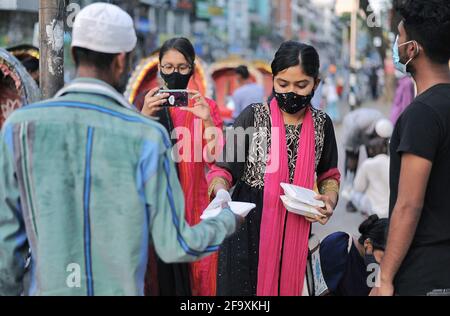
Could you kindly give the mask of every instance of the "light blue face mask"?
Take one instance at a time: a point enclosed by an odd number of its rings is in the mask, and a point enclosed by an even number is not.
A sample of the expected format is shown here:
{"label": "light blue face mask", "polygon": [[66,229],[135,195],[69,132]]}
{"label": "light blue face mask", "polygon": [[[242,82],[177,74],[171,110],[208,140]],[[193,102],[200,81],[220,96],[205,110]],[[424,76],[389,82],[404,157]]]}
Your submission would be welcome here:
{"label": "light blue face mask", "polygon": [[404,64],[400,61],[399,48],[412,42],[415,42],[413,41],[409,41],[404,43],[400,45],[398,44],[399,38],[398,34],[395,41],[395,42],[393,46],[393,59],[395,67],[398,70],[404,74],[408,73],[407,72],[407,67],[411,61],[415,58],[415,56],[410,59],[409,60],[406,64]]}

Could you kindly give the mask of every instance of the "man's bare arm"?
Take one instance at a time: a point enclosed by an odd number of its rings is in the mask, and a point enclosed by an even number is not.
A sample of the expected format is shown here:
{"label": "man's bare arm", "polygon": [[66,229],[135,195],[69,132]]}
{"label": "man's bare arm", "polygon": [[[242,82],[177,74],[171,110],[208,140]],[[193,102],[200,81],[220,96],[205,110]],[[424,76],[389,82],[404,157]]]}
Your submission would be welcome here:
{"label": "man's bare arm", "polygon": [[412,243],[421,215],[430,174],[432,166],[432,162],[423,158],[410,154],[404,154],[402,157],[402,164],[399,185],[398,198],[391,217],[387,244],[385,254],[380,266],[381,276],[381,284],[380,288],[374,290],[373,295],[393,295],[393,284],[395,276],[405,258]]}

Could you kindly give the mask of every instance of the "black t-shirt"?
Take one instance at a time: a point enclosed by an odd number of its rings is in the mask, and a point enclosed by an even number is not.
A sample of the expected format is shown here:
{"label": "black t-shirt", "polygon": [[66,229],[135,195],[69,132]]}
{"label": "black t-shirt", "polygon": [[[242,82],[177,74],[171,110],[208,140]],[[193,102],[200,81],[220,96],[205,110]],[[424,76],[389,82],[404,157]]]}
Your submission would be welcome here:
{"label": "black t-shirt", "polygon": [[396,289],[399,295],[423,295],[435,289],[450,288],[450,136],[450,84],[440,84],[431,88],[421,95],[417,97],[400,118],[395,128],[391,142],[391,157],[390,180],[391,195],[390,200],[390,211],[391,215],[397,199],[402,154],[409,153],[427,159],[433,163],[425,198],[423,210],[411,248],[396,277]]}

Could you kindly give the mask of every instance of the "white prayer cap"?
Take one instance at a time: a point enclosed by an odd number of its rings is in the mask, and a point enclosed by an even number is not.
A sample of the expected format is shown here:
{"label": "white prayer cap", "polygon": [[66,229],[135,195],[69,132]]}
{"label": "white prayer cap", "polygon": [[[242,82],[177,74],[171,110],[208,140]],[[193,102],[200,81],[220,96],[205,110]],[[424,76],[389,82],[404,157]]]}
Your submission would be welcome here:
{"label": "white prayer cap", "polygon": [[377,122],[375,130],[378,136],[384,138],[389,138],[392,136],[394,128],[393,123],[387,119],[382,119]]}
{"label": "white prayer cap", "polygon": [[124,52],[131,52],[135,47],[137,42],[137,38],[134,26],[133,20],[130,15],[116,5],[105,3],[94,3],[83,8],[76,16],[73,27],[72,42],[72,47],[78,47],[87,49],[101,53],[116,54]]}

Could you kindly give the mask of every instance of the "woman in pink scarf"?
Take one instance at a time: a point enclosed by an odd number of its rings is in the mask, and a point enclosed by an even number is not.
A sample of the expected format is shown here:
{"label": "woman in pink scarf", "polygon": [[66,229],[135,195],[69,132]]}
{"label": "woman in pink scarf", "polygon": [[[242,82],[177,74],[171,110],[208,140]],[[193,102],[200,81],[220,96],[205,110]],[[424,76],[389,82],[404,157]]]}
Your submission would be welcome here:
{"label": "woman in pink scarf", "polygon": [[[311,46],[291,41],[282,44],[272,64],[274,80],[274,91],[267,104],[252,104],[236,119],[234,133],[228,133],[222,161],[217,163],[208,175],[212,197],[221,189],[229,189],[234,185],[233,201],[253,202],[258,206],[248,216],[240,231],[226,241],[221,248],[219,255],[218,280],[218,295],[242,296],[247,295],[270,296],[297,296],[303,293],[309,241],[312,222],[327,223],[338,201],[340,174],[337,168],[337,148],[332,121],[327,115],[311,106],[311,100],[319,83],[319,73],[320,63],[317,51]],[[327,218],[306,218],[286,211],[280,199],[283,192],[280,186],[282,182],[290,183],[310,189],[318,188],[318,199],[325,202],[326,207],[320,210]],[[245,141],[238,135],[246,131]]]}

